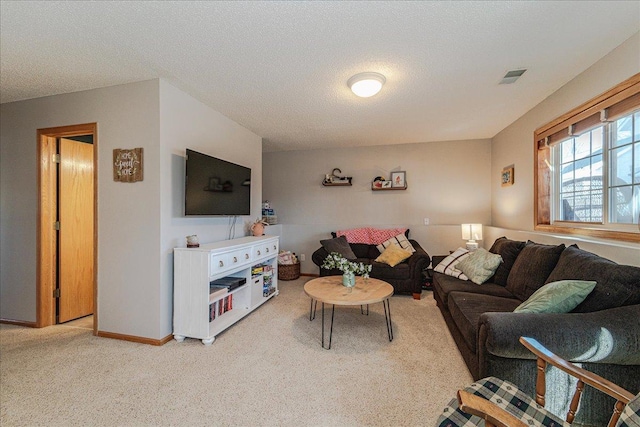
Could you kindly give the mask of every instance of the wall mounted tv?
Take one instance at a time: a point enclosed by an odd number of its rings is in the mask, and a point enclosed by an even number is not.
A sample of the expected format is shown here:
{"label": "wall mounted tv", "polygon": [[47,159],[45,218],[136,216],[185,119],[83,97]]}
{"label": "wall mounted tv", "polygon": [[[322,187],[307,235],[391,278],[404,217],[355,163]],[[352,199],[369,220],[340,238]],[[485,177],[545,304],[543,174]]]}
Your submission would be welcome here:
{"label": "wall mounted tv", "polygon": [[218,215],[227,216],[250,215],[251,179],[251,169],[246,167],[191,150],[187,149],[185,185],[185,215]]}

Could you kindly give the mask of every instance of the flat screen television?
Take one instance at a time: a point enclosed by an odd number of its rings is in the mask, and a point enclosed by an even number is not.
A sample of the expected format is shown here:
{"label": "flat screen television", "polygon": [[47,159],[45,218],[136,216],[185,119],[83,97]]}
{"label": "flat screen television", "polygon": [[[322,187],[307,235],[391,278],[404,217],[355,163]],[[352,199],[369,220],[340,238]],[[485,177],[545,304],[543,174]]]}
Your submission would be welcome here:
{"label": "flat screen television", "polygon": [[246,167],[191,150],[187,149],[185,185],[185,215],[212,215],[227,216],[250,215],[251,179],[251,169]]}

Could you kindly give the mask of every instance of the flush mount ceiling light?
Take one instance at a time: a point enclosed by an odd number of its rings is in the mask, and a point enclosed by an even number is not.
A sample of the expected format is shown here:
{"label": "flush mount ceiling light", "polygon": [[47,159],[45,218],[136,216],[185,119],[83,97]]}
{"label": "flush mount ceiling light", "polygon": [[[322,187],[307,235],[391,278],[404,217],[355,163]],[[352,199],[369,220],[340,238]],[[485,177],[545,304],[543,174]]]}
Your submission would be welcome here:
{"label": "flush mount ceiling light", "polygon": [[360,73],[350,78],[347,83],[353,92],[355,94],[360,97],[371,97],[379,92],[386,81],[385,77],[381,74],[373,72],[366,72],[364,73]]}

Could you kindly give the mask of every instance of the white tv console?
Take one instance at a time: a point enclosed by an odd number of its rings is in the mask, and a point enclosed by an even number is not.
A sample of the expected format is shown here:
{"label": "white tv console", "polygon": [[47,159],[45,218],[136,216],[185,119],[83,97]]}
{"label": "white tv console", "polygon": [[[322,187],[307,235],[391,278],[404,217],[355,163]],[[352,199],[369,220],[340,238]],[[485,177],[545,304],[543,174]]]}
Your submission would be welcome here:
{"label": "white tv console", "polygon": [[[278,293],[277,280],[277,258],[279,250],[279,241],[277,236],[263,236],[259,237],[246,237],[208,244],[203,244],[197,248],[174,248],[174,297],[173,334],[176,341],[181,342],[187,337],[199,339],[206,345],[212,344],[216,336]],[[245,278],[246,283],[227,293],[217,293],[210,289],[210,282],[226,277]]]}

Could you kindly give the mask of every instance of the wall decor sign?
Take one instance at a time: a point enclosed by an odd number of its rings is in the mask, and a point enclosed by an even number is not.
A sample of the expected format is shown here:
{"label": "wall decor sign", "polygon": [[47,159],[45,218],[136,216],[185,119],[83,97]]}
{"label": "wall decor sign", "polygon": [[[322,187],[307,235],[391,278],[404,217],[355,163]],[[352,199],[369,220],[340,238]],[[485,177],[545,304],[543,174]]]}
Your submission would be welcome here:
{"label": "wall decor sign", "polygon": [[113,149],[113,173],[114,181],[119,182],[127,182],[131,183],[143,180],[143,148],[136,148],[132,149]]}
{"label": "wall decor sign", "polygon": [[513,185],[514,181],[514,166],[504,167],[501,173],[501,185],[502,187],[509,186]]}

